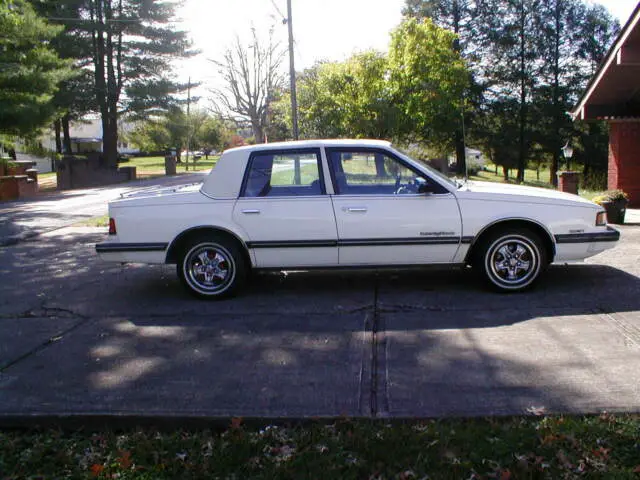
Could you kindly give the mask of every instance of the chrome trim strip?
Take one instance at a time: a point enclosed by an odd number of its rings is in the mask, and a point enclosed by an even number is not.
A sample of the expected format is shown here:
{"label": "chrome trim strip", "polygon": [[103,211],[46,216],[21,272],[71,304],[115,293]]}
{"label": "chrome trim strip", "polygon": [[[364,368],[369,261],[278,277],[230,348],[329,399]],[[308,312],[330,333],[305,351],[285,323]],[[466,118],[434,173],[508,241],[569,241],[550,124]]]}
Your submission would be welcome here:
{"label": "chrome trim strip", "polygon": [[131,252],[140,252],[163,251],[167,250],[168,244],[166,243],[104,243],[100,244],[96,244],[95,248],[97,253]]}
{"label": "chrome trim strip", "polygon": [[617,242],[620,238],[620,232],[612,227],[608,227],[606,232],[571,234],[565,234],[555,235],[555,239],[557,244],[578,243],[610,242]]}
{"label": "chrome trim strip", "polygon": [[328,247],[351,247],[374,246],[418,245],[452,245],[461,243],[461,237],[440,237],[428,238],[421,237],[417,238],[389,238],[367,239],[326,240],[309,240],[287,241],[261,241],[247,242],[247,248],[305,248]]}

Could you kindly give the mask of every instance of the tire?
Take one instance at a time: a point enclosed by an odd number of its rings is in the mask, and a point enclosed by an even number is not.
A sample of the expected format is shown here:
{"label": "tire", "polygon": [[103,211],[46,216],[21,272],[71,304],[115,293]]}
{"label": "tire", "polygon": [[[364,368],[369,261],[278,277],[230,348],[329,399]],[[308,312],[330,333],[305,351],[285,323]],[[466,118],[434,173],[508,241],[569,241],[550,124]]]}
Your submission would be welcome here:
{"label": "tire", "polygon": [[485,280],[492,289],[503,292],[520,292],[532,287],[539,278],[548,263],[546,250],[539,236],[530,230],[513,228],[500,230],[489,235],[482,244],[476,262],[474,266],[480,270]]}
{"label": "tire", "polygon": [[207,299],[219,299],[233,297],[245,283],[247,274],[247,266],[244,256],[238,246],[224,237],[212,234],[210,235],[197,237],[186,243],[177,265],[177,274],[183,284],[189,292],[197,297]]}

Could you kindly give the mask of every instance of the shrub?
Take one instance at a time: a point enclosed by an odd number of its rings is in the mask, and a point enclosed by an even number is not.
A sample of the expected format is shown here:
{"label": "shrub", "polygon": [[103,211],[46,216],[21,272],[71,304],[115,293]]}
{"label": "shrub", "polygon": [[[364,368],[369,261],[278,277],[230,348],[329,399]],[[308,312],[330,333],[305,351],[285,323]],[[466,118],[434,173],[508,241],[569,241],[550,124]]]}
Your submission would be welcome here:
{"label": "shrub", "polygon": [[600,205],[605,202],[628,201],[628,195],[623,191],[619,189],[609,190],[600,195],[593,198],[593,202],[594,202]]}

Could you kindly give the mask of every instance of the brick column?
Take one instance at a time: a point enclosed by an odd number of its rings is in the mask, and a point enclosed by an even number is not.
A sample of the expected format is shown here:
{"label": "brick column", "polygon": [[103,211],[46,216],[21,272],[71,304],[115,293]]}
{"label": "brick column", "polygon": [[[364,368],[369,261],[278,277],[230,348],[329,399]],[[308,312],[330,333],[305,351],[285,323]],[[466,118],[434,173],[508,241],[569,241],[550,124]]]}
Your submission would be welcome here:
{"label": "brick column", "polygon": [[558,174],[558,189],[563,192],[574,194],[578,194],[578,187],[580,175],[579,172],[571,171],[565,171]]}
{"label": "brick column", "polygon": [[609,121],[609,152],[608,175],[608,189],[620,189],[629,194],[631,207],[640,207],[640,119],[631,121]]}

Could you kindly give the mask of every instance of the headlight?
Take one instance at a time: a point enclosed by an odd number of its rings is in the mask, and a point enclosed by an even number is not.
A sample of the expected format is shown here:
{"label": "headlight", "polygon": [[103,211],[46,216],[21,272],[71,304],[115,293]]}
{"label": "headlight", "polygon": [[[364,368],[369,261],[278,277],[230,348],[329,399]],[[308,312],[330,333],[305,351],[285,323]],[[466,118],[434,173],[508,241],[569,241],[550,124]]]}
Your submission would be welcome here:
{"label": "headlight", "polygon": [[607,224],[607,216],[605,211],[604,211],[597,213],[596,220],[596,226],[606,226]]}

